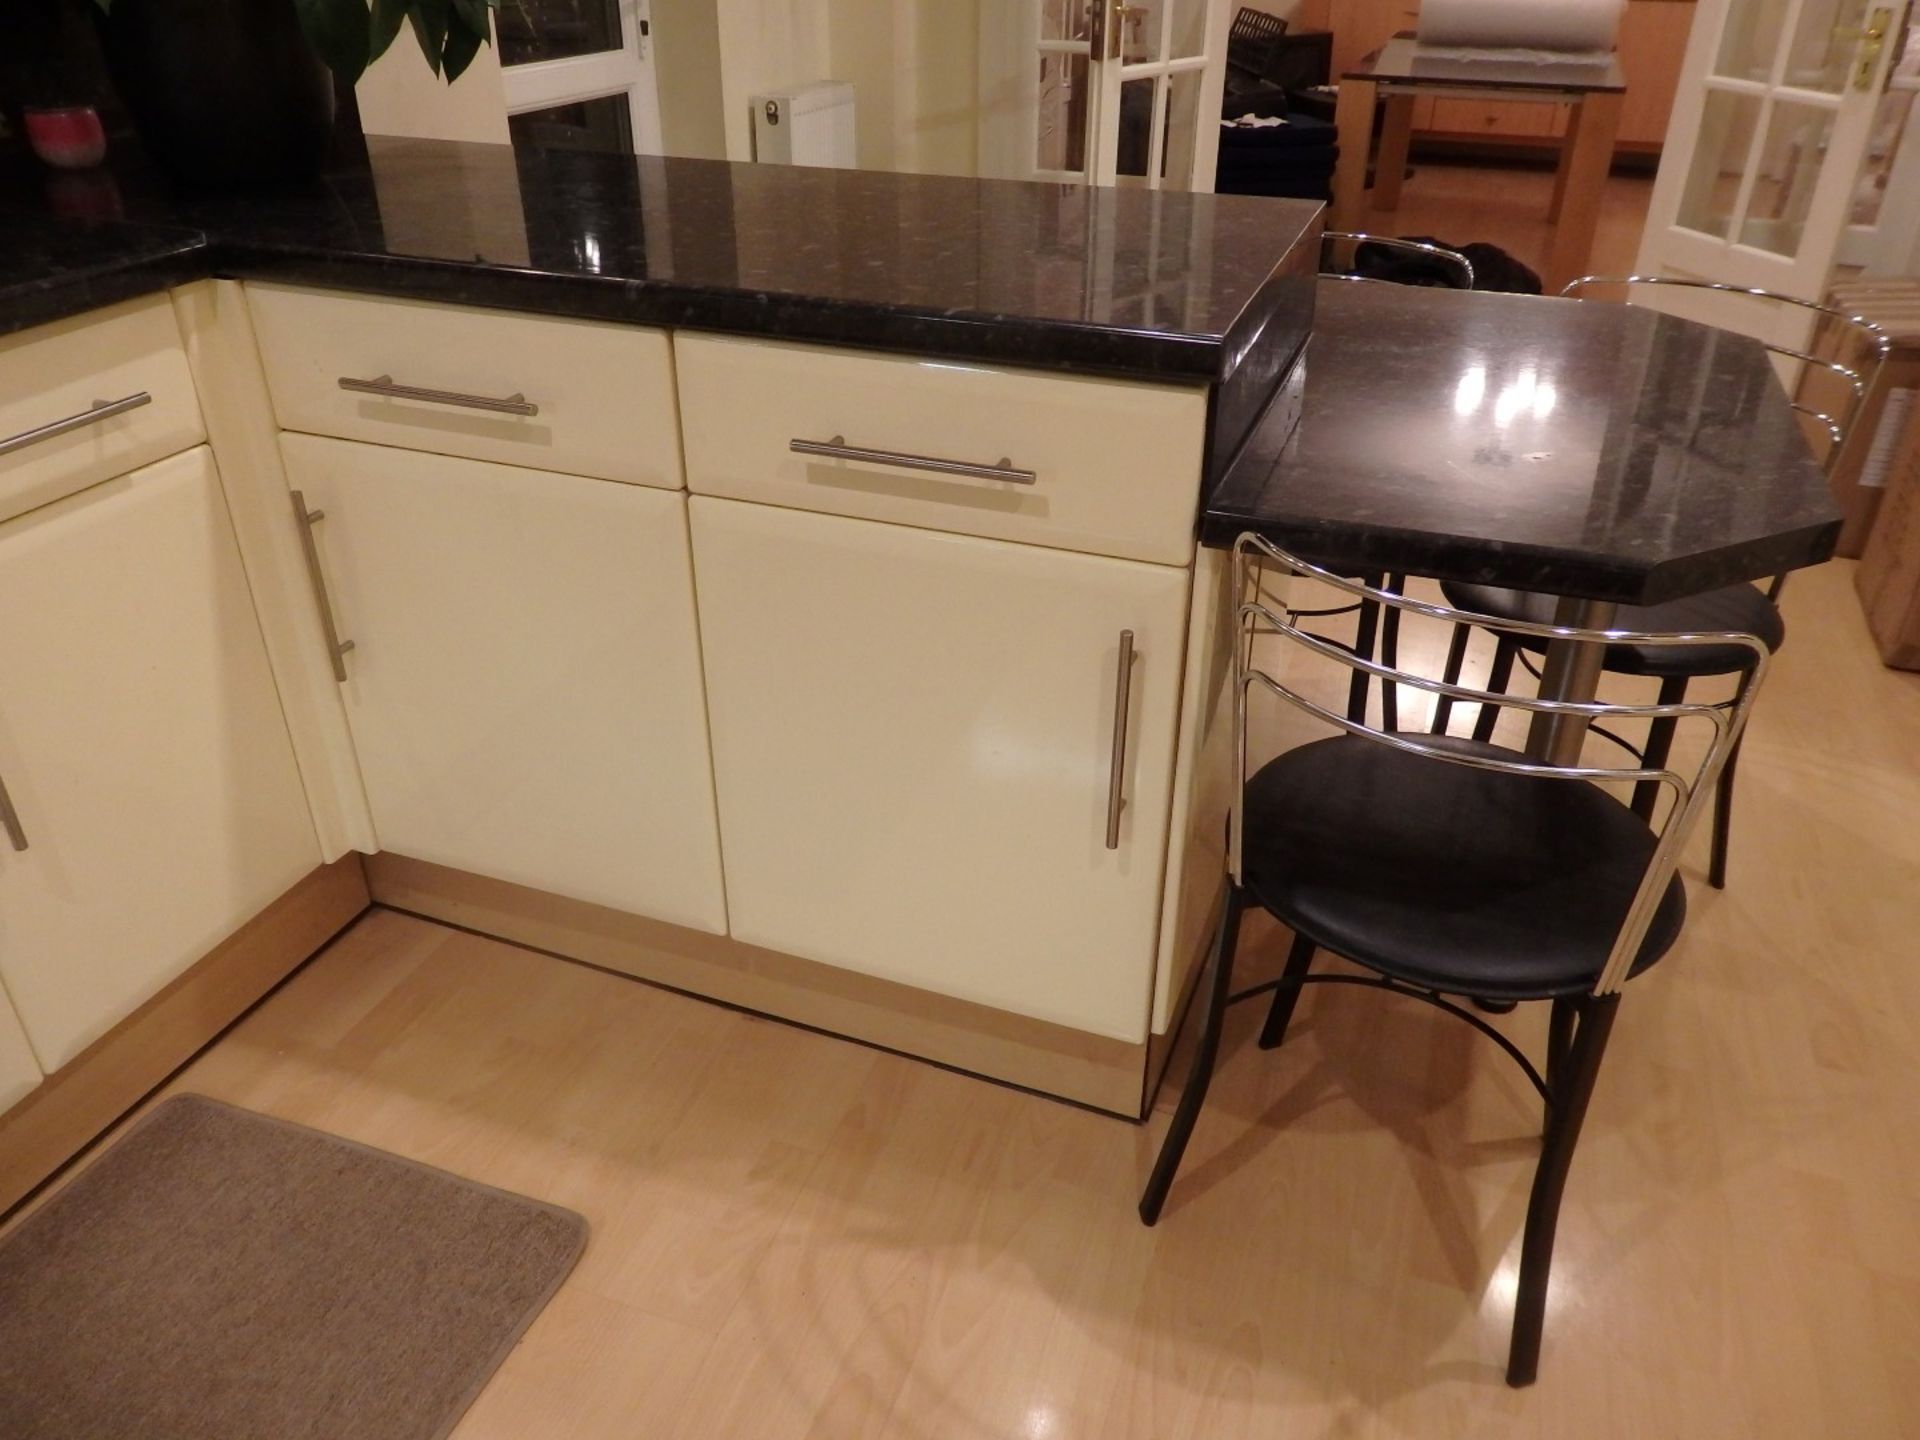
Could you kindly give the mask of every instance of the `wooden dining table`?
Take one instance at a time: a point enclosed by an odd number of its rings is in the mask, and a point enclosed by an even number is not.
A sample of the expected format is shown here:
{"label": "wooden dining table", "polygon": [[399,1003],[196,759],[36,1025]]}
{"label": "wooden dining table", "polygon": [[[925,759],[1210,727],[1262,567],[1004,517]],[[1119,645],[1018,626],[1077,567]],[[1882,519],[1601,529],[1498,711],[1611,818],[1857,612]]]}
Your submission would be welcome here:
{"label": "wooden dining table", "polygon": [[1351,232],[1368,229],[1367,168],[1378,100],[1386,101],[1370,208],[1390,213],[1398,207],[1411,138],[1415,101],[1422,97],[1489,99],[1571,107],[1548,215],[1553,231],[1543,279],[1551,292],[1586,274],[1618,130],[1627,81],[1616,56],[1541,59],[1529,52],[1478,54],[1422,47],[1410,32],[1398,35],[1341,75],[1336,112],[1339,145],[1330,228]]}
{"label": "wooden dining table", "polygon": [[[1744,336],[1637,306],[1322,279],[1302,365],[1208,494],[1202,517],[1202,542],[1224,548],[1247,531],[1345,573],[1394,573],[1523,589],[1559,597],[1556,623],[1605,631],[1621,606],[1655,604],[1816,564],[1832,556],[1841,521],[1820,468],[1763,346]],[[1588,701],[1598,688],[1602,647],[1555,642],[1546,657],[1542,696]],[[1557,762],[1578,756],[1582,728],[1559,717],[1539,748]]]}

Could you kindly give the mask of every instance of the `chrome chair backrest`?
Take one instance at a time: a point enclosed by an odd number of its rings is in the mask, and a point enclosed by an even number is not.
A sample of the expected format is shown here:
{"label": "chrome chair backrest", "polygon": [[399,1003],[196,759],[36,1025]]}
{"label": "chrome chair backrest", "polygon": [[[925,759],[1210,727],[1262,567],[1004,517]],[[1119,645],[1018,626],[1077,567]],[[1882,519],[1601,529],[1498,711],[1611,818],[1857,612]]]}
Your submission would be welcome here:
{"label": "chrome chair backrest", "polygon": [[[1238,633],[1233,654],[1235,776],[1228,861],[1235,884],[1243,883],[1244,795],[1247,773],[1249,691],[1256,684],[1327,725],[1392,749],[1444,763],[1561,782],[1656,782],[1675,796],[1656,832],[1652,858],[1592,992],[1599,996],[1621,989],[1690,836],[1740,735],[1771,656],[1759,638],[1736,632],[1675,634],[1584,629],[1488,617],[1401,595],[1335,574],[1250,533],[1239,536],[1233,550],[1233,592]],[[1303,579],[1412,615],[1444,623],[1600,646],[1624,644],[1657,646],[1734,645],[1751,650],[1753,669],[1732,699],[1721,702],[1634,703],[1556,700],[1486,691],[1383,664],[1301,627],[1312,611],[1293,605],[1287,592]],[[1699,721],[1710,735],[1697,766],[1649,768],[1638,763],[1558,765],[1530,758],[1500,758],[1454,748],[1423,732],[1388,731],[1308,697],[1293,681],[1256,662],[1255,643],[1262,636],[1277,636],[1294,649],[1338,667],[1439,697],[1591,723],[1609,719]],[[1280,594],[1269,590],[1268,581],[1277,579]]]}
{"label": "chrome chair backrest", "polygon": [[1850,398],[1838,416],[1790,396],[1791,409],[1810,417],[1825,429],[1831,441],[1826,463],[1831,472],[1866,402],[1890,349],[1890,339],[1882,326],[1834,307],[1769,290],[1701,280],[1636,274],[1621,276],[1587,276],[1571,281],[1559,291],[1562,298],[1578,298],[1582,289],[1595,286],[1662,287],[1725,294],[1803,310],[1831,321],[1851,332],[1855,350],[1865,359],[1861,363],[1845,364],[1798,348],[1760,341],[1771,353],[1835,375],[1844,381]]}
{"label": "chrome chair backrest", "polygon": [[1427,242],[1355,232],[1323,231],[1320,273],[1324,278],[1367,283],[1394,283],[1383,278],[1354,273],[1350,268],[1333,268],[1329,261],[1329,248],[1339,245],[1350,246],[1349,266],[1362,245],[1371,245],[1409,255],[1416,254],[1435,260],[1451,271],[1462,282],[1457,288],[1472,290],[1475,284],[1475,272],[1469,258],[1457,251]]}

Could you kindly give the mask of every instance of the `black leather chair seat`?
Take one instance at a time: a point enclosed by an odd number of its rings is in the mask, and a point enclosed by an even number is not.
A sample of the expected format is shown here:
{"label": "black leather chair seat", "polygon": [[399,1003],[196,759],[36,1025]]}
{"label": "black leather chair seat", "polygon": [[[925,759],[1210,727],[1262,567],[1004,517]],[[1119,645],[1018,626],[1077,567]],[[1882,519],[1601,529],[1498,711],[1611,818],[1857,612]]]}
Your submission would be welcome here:
{"label": "black leather chair seat", "polygon": [[[1743,583],[1651,606],[1621,606],[1613,628],[1665,633],[1728,631],[1753,635],[1776,652],[1785,640],[1785,625],[1778,609],[1757,587]],[[1750,665],[1751,651],[1741,646],[1708,644],[1696,646],[1615,646],[1608,648],[1603,667],[1615,673],[1658,677],[1704,677],[1739,673]],[[1554,596],[1498,587],[1444,582],[1441,588],[1449,606],[1499,619],[1552,625],[1557,601]],[[1543,651],[1548,642],[1537,637],[1511,636],[1528,650]]]}
{"label": "black leather chair seat", "polygon": [[[1264,766],[1246,785],[1244,882],[1263,906],[1317,944],[1385,974],[1446,993],[1504,1000],[1576,995],[1592,988],[1655,846],[1654,834],[1629,809],[1589,782],[1502,774],[1397,751],[1376,741],[1341,735],[1291,750]],[[1676,875],[1668,887],[1633,968],[1636,974],[1658,960],[1677,940],[1685,915],[1685,889]],[[1420,736],[1422,742],[1502,759],[1524,759],[1513,751],[1460,738]]]}

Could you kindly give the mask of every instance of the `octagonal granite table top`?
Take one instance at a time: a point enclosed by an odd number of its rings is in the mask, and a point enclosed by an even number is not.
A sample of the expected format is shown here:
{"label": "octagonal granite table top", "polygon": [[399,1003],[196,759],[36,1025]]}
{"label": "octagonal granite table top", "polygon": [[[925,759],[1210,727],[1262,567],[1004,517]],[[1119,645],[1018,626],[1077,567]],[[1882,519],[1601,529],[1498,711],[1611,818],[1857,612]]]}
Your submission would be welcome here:
{"label": "octagonal granite table top", "polygon": [[1202,519],[1203,539],[1218,547],[1249,529],[1306,556],[1356,570],[1398,571],[1617,603],[1650,604],[1817,563],[1832,555],[1840,521],[1820,467],[1763,346],[1748,337],[1642,308],[1615,304],[1323,280],[1296,395],[1277,400],[1209,498]]}

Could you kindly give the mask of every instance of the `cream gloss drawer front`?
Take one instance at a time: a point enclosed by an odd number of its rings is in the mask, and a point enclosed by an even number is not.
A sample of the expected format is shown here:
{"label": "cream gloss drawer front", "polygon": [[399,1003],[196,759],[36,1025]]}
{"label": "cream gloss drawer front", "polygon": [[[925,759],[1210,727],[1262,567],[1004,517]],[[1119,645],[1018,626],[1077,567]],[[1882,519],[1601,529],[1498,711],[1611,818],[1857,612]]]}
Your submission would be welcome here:
{"label": "cream gloss drawer front", "polygon": [[689,488],[697,493],[1173,565],[1190,564],[1204,447],[1206,391],[721,337],[680,333],[674,338]]}
{"label": "cream gloss drawer front", "polygon": [[683,488],[670,341],[660,330],[250,283],[249,300],[275,413],[282,429],[669,489]]}
{"label": "cream gloss drawer front", "polygon": [[192,378],[169,298],[164,294],[0,338],[0,522],[201,443],[205,433]]}

